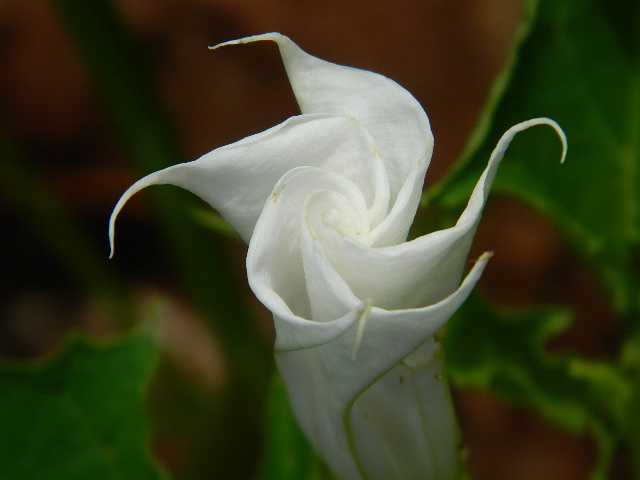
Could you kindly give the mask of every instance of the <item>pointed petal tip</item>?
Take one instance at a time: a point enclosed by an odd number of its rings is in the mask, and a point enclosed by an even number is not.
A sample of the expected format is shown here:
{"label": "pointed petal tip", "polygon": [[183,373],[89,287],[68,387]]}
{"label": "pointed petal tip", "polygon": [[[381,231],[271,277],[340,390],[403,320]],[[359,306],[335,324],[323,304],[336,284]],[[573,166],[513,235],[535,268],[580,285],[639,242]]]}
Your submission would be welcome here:
{"label": "pointed petal tip", "polygon": [[268,40],[273,41],[280,45],[282,45],[290,41],[289,38],[277,32],[271,32],[267,33],[245,37],[220,43],[213,46],[207,47],[212,50],[225,46],[230,45],[234,45],[245,44],[260,41]]}
{"label": "pointed petal tip", "polygon": [[551,127],[557,134],[562,144],[562,151],[560,163],[564,163],[568,152],[568,140],[561,126],[555,121],[546,117],[539,117],[522,122],[509,129],[509,131],[514,131],[514,133],[524,130],[532,126],[541,125],[546,125]]}
{"label": "pointed petal tip", "polygon": [[108,258],[111,259],[113,258],[115,251],[115,223],[116,219],[121,207],[120,205],[116,205],[110,217],[109,222],[108,234],[109,242],[109,248],[110,250]]}
{"label": "pointed petal tip", "polygon": [[487,251],[483,253],[482,254],[474,263],[481,263],[487,262],[493,257],[494,253],[493,251]]}
{"label": "pointed petal tip", "polygon": [[110,231],[109,238],[109,253],[108,258],[109,260],[113,259],[115,251],[114,238]]}
{"label": "pointed petal tip", "polygon": [[560,161],[560,163],[564,163],[566,159],[568,151],[568,141],[564,132],[561,127],[557,124],[556,124],[554,129],[555,129],[562,143],[562,153]]}
{"label": "pointed petal tip", "polygon": [[545,124],[553,128],[560,140],[562,144],[562,152],[561,156],[560,163],[564,163],[565,162],[568,150],[568,141],[566,135],[561,127],[558,123],[553,120],[549,118],[545,117],[538,119],[541,124]]}
{"label": "pointed petal tip", "polygon": [[113,258],[115,251],[115,225],[117,217],[124,206],[132,196],[141,190],[151,185],[157,185],[166,183],[160,180],[167,170],[171,170],[176,166],[152,173],[140,179],[128,188],[122,195],[116,204],[109,219],[108,233],[110,250],[109,259]]}

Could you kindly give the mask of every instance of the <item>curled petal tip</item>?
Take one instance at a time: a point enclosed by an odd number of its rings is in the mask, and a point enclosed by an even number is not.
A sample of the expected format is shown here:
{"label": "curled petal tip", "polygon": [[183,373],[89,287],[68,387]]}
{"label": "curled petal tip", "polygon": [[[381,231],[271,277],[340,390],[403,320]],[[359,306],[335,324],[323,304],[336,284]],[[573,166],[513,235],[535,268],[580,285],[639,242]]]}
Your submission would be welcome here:
{"label": "curled petal tip", "polygon": [[207,48],[212,49],[217,49],[217,48],[229,45],[234,45],[250,43],[258,41],[269,40],[273,41],[279,44],[283,44],[290,40],[289,38],[279,33],[275,32],[268,33],[246,37],[239,39],[223,42]]}
{"label": "curled petal tip", "polygon": [[560,163],[564,163],[566,159],[568,148],[568,142],[565,134],[563,130],[558,126],[556,130],[556,131],[560,138],[562,143],[563,149],[561,158]]}
{"label": "curled petal tip", "polygon": [[109,219],[109,226],[108,231],[110,251],[109,259],[113,257],[115,249],[115,226],[116,220],[120,212],[129,199],[137,192],[150,185],[161,183],[154,180],[162,176],[165,171],[170,169],[166,169],[146,176],[136,182],[125,191],[116,204]]}
{"label": "curled petal tip", "polygon": [[115,237],[115,220],[117,215],[117,211],[114,211],[111,216],[109,222],[109,230],[108,234],[109,238],[109,246],[110,250],[108,259],[112,259],[115,251],[115,243],[114,245]]}
{"label": "curled petal tip", "polygon": [[562,144],[562,152],[561,156],[560,163],[564,163],[567,155],[568,147],[568,141],[566,136],[563,130],[559,124],[555,121],[549,118],[545,117],[540,117],[529,120],[520,124],[516,125],[516,127],[521,126],[525,127],[521,129],[525,129],[531,126],[544,124],[549,126],[554,129],[560,140]]}
{"label": "curled petal tip", "polygon": [[568,147],[568,143],[567,138],[563,130],[559,124],[553,120],[548,118],[540,118],[540,123],[544,123],[552,127],[555,131],[561,141],[562,145],[562,153],[560,163],[564,163],[567,155]]}

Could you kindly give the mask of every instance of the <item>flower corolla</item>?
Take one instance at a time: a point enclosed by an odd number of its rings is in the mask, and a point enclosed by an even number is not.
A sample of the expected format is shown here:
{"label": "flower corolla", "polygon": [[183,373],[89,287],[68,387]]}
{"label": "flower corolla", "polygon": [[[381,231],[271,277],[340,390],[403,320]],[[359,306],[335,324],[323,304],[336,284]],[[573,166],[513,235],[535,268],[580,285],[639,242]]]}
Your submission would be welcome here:
{"label": "flower corolla", "polygon": [[447,386],[441,375],[441,357],[434,336],[467,297],[483,271],[491,254],[483,254],[464,276],[469,249],[498,164],[514,134],[536,124],[549,124],[565,139],[559,127],[551,119],[533,119],[510,128],[500,140],[456,225],[406,242],[420,200],[423,182],[432,155],[433,139],[427,115],[413,96],[393,81],[375,73],[333,64],[309,55],[286,37],[274,32],[222,44],[271,40],[277,43],[301,113],[265,131],[213,151],[192,162],[176,165],[146,176],[131,186],[117,203],[109,223],[112,252],[115,217],[128,199],[139,190],[154,184],[173,184],[191,191],[215,208],[248,244],[247,267],[249,284],[257,297],[273,314],[276,333],[275,349],[277,364],[284,379],[294,413],[307,437],[337,476],[344,480],[431,479],[454,479],[458,461],[456,427]]}

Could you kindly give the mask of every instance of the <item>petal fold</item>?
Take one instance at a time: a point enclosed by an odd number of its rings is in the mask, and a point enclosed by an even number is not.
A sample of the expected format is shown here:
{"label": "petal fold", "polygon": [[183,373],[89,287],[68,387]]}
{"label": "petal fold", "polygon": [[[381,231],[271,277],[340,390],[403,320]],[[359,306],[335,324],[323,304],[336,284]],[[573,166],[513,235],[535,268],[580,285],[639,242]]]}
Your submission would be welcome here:
{"label": "petal fold", "polygon": [[396,204],[386,226],[379,230],[379,245],[388,245],[404,241],[418,205],[424,177],[433,152],[433,138],[427,115],[416,99],[396,82],[376,73],[335,64],[317,58],[305,52],[287,37],[277,33],[269,33],[223,43],[213,48],[226,45],[269,40],[277,43],[290,81],[302,113],[345,115],[358,119],[370,133],[375,142],[378,154],[383,158],[389,181],[392,206]]}
{"label": "petal fold", "polygon": [[339,172],[359,185],[369,205],[373,207],[381,202],[386,205],[389,193],[385,190],[386,180],[380,158],[375,155],[375,145],[361,123],[350,117],[314,114],[293,117],[270,129],[208,153],[194,161],[175,165],[153,173],[134,183],[122,196],[111,215],[109,233],[113,252],[114,227],[116,218],[124,204],[137,192],[151,185],[169,184],[179,186],[197,195],[219,212],[241,236],[245,241],[249,241],[258,218],[277,181],[287,172],[299,166],[315,166]]}
{"label": "petal fold", "polygon": [[[418,309],[391,311],[372,308],[365,326],[362,340],[354,360],[351,355],[352,348],[357,339],[357,322],[353,323],[350,329],[330,342],[311,348],[276,352],[276,361],[287,386],[293,409],[303,430],[339,478],[352,479],[369,478],[373,479],[386,477],[363,477],[363,446],[358,439],[350,439],[351,428],[357,428],[349,424],[349,416],[360,395],[365,395],[368,389],[430,339],[437,330],[441,328],[467,297],[480,276],[490,255],[485,254],[476,263],[458,289],[448,297],[434,305]],[[275,318],[278,335],[289,328],[286,318]],[[398,403],[395,410],[398,416],[404,407]],[[419,465],[406,465],[406,472]],[[308,339],[300,338],[302,344]],[[362,413],[356,411],[356,418]]]}
{"label": "petal fold", "polygon": [[[353,448],[357,453],[364,479],[398,479],[415,480],[456,478],[458,467],[459,438],[452,404],[447,384],[442,373],[442,362],[439,346],[431,339],[424,347],[436,350],[425,363],[411,366],[404,362],[397,365],[378,380],[355,401],[348,415],[347,423]],[[397,414],[398,410],[402,410],[402,415]]]}

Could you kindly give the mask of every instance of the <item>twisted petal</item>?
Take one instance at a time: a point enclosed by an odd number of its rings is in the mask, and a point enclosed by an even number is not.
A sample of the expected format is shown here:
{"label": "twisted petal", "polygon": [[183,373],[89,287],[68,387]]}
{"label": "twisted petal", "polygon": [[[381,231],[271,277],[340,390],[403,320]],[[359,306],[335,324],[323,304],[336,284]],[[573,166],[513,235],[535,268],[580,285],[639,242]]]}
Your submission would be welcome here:
{"label": "twisted petal", "polygon": [[224,43],[217,46],[267,40],[271,40],[277,43],[295,95],[302,113],[319,113],[353,117],[361,122],[374,140],[377,154],[383,158],[389,185],[391,204],[391,211],[376,231],[377,245],[391,245],[405,240],[418,204],[426,170],[429,164],[433,149],[433,138],[427,116],[417,100],[407,91],[395,82],[381,75],[324,61],[306,53],[287,37],[277,33],[270,33]]}
{"label": "twisted petal", "polygon": [[110,222],[110,236],[113,250],[114,227],[116,218],[121,209],[134,194],[150,185],[169,184],[179,186],[196,194],[221,213],[245,241],[249,241],[258,217],[278,180],[287,172],[300,165],[317,166],[325,169],[338,171],[358,184],[372,209],[387,211],[388,193],[384,169],[380,157],[374,154],[375,147],[372,140],[360,123],[348,117],[309,114],[293,117],[268,130],[215,150],[192,162],[178,164],[150,174],[136,182],[123,194],[113,211]]}
{"label": "twisted petal", "polygon": [[512,127],[502,136],[492,154],[485,170],[479,180],[464,211],[454,227],[429,234],[411,241],[383,248],[371,248],[362,242],[329,232],[324,237],[323,250],[342,278],[358,298],[370,298],[376,306],[390,310],[417,307],[435,303],[455,290],[459,284],[470,248],[488,195],[499,165],[509,144],[517,133],[533,126],[547,124],[556,130],[563,144],[562,162],[566,155],[566,138],[558,125],[550,119],[539,118],[523,122]]}

